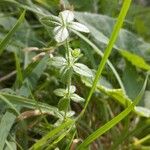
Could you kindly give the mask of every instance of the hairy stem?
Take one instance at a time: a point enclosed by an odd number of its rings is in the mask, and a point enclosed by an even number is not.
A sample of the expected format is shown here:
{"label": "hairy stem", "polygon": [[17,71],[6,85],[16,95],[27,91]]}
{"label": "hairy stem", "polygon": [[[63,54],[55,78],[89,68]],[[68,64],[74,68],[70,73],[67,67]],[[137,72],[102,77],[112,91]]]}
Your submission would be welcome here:
{"label": "hairy stem", "polygon": [[[66,111],[65,112],[64,120],[66,117],[66,115],[69,108],[70,102],[70,90],[71,84],[71,80],[72,76],[71,78],[72,75],[70,71],[69,70],[69,74],[67,84],[67,92],[68,90],[67,96],[69,103],[67,104],[69,104]],[[67,39],[66,41],[66,52],[68,64],[68,69],[70,69],[71,63],[71,54],[69,46],[69,43]]]}

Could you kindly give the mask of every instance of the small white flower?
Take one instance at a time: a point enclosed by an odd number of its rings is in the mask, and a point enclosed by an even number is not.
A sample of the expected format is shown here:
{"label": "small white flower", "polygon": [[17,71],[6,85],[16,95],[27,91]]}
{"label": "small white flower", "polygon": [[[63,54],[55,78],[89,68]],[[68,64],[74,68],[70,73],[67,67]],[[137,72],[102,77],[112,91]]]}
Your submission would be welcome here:
{"label": "small white flower", "polygon": [[54,37],[55,39],[58,43],[61,42],[65,41],[69,36],[69,29],[77,30],[78,31],[82,32],[89,33],[89,29],[84,25],[80,23],[72,21],[74,20],[74,16],[73,12],[69,10],[66,10],[62,12],[61,11],[58,17],[59,22],[56,27],[55,26],[53,33],[54,31]]}

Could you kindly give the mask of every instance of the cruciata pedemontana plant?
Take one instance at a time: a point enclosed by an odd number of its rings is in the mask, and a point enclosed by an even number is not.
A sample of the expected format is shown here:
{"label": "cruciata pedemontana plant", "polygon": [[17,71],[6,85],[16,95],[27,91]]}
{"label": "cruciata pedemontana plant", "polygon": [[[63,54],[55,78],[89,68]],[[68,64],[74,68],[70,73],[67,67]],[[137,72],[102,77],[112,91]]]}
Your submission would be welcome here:
{"label": "cruciata pedemontana plant", "polygon": [[74,50],[70,47],[69,40],[69,31],[74,30],[82,32],[89,33],[89,29],[84,25],[80,23],[74,21],[74,16],[73,12],[69,10],[65,10],[65,11],[60,12],[58,17],[53,15],[46,17],[41,18],[41,23],[50,28],[54,36],[54,38],[57,43],[61,43],[64,44],[66,51],[65,57],[59,56],[55,56],[50,59],[50,65],[58,69],[61,75],[62,81],[65,83],[66,87],[64,88],[59,88],[54,91],[54,94],[61,98],[58,103],[58,107],[61,111],[65,112],[65,118],[67,113],[70,109],[70,100],[74,101],[78,103],[80,102],[84,102],[84,99],[75,93],[76,92],[76,88],[72,83],[72,77],[75,73],[81,76],[92,77],[93,75],[92,71],[85,65],[77,62],[82,56],[82,54],[79,48],[74,49]]}

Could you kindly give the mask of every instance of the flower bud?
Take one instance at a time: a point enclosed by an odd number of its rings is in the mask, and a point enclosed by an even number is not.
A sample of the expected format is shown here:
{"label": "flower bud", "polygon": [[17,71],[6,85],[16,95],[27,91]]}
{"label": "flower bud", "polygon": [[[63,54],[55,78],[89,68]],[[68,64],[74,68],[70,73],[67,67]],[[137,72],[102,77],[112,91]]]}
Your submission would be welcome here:
{"label": "flower bud", "polygon": [[80,57],[79,56],[81,52],[79,48],[72,50],[72,52],[71,53],[74,58]]}

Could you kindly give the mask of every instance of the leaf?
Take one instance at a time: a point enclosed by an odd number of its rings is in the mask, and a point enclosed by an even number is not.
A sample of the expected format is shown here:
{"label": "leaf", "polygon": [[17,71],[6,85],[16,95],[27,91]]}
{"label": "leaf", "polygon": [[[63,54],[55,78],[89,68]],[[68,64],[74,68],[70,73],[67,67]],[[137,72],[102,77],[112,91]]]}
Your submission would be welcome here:
{"label": "leaf", "polygon": [[142,69],[146,70],[150,70],[150,65],[146,63],[144,59],[141,57],[128,51],[123,50],[119,52],[121,53],[121,55],[126,58],[126,59],[132,63],[132,65],[133,65]]}
{"label": "leaf", "polygon": [[[111,89],[113,88],[110,82],[103,76],[102,75],[97,84],[97,86],[101,86]],[[94,79],[95,73],[97,71],[93,70],[92,71],[94,76],[93,77],[93,78],[88,77],[84,76],[81,77],[82,81],[86,86],[91,87],[92,84]]]}
{"label": "leaf", "polygon": [[144,100],[144,106],[149,109],[150,109],[150,91],[145,91]]}
{"label": "leaf", "polygon": [[134,108],[137,114],[139,114],[141,116],[145,117],[150,118],[150,109],[144,107],[138,106],[134,107]]}
{"label": "leaf", "polygon": [[62,23],[65,23],[66,24],[73,21],[74,19],[74,13],[73,12],[69,10],[64,10],[66,11],[63,11],[59,13],[59,17],[62,19]]}
{"label": "leaf", "polygon": [[13,141],[7,141],[6,139],[6,143],[7,147],[3,150],[17,150],[17,147],[15,142]]}
{"label": "leaf", "polygon": [[0,42],[0,55],[1,55],[4,49],[7,45],[12,36],[16,31],[21,24],[24,20],[25,15],[25,11],[23,11],[23,12],[19,18],[16,23],[13,27],[7,34],[4,39]]}
{"label": "leaf", "polygon": [[[2,95],[12,106],[12,104],[15,105],[22,107],[20,108],[36,109],[37,109],[37,103],[38,105],[39,106],[41,111],[46,112],[49,114],[50,114],[56,117],[61,118],[63,117],[56,107],[51,106],[47,104],[39,102],[38,103],[34,100],[30,99],[20,96],[9,94],[5,93],[1,93],[0,91],[0,99],[2,99]],[[17,112],[19,111],[17,110],[16,110]]]}
{"label": "leaf", "polygon": [[0,143],[0,147],[3,148],[4,146],[8,135],[14,121],[15,121],[16,115],[15,118],[13,113],[6,112],[5,114],[1,119],[0,125],[1,129],[2,129],[4,130],[0,130],[0,135],[1,139]]}
{"label": "leaf", "polygon": [[[84,24],[90,31],[91,36],[92,34],[93,40],[98,44],[96,45],[100,45],[99,43],[103,43],[101,45],[106,45],[108,44],[110,35],[111,35],[112,29],[115,23],[115,19],[104,15],[89,13],[75,12],[75,18],[80,22]],[[127,30],[123,29],[121,29],[117,40],[114,46],[112,47],[119,51],[121,50],[125,50],[140,56],[144,58],[145,60],[149,61],[150,57],[149,51],[150,47],[150,44],[145,42],[142,38],[139,38],[135,35]]]}
{"label": "leaf", "polygon": [[60,26],[58,26],[54,28],[54,37],[55,39],[58,43],[63,42],[68,38],[69,34],[69,33],[66,27]]}
{"label": "leaf", "polygon": [[82,32],[89,33],[90,32],[88,28],[84,25],[80,23],[76,22],[71,22],[73,23],[70,23],[69,27],[70,27],[75,30]]}
{"label": "leaf", "polygon": [[70,78],[70,77],[73,73],[73,68],[72,67],[68,67],[67,65],[63,67],[60,69],[61,80],[63,83],[67,83],[68,82],[68,78]]}
{"label": "leaf", "polygon": [[82,102],[86,101],[85,100],[85,99],[74,93],[74,94],[71,95],[71,100],[72,100],[77,103]]}
{"label": "leaf", "polygon": [[[65,96],[68,92],[68,89],[63,89],[59,88],[59,89],[54,90],[54,94],[61,97]],[[71,94],[75,92],[76,91],[76,87],[72,85],[70,87],[70,92]]]}
{"label": "leaf", "polygon": [[128,62],[126,62],[126,66],[123,72],[123,76],[122,78],[124,85],[126,93],[130,99],[134,99],[138,94],[141,88],[143,83],[143,79],[140,76],[136,70],[136,68]]}
{"label": "leaf", "polygon": [[66,89],[59,89],[61,88],[54,90],[54,93],[56,96],[63,97],[65,96],[67,92],[66,93]]}
{"label": "leaf", "polygon": [[43,16],[47,16],[45,13],[45,12],[49,14],[51,13],[48,13],[48,11],[43,12],[42,9],[41,9],[32,3],[32,7],[29,6],[18,2],[14,0],[2,0],[1,2],[0,0],[0,4],[2,2],[6,2],[14,5],[19,8],[24,8],[22,9],[28,10],[36,14],[42,15]]}
{"label": "leaf", "polygon": [[65,58],[61,57],[54,57],[50,60],[50,64],[53,66],[54,66],[59,69],[60,68],[61,68],[67,64],[67,62]]}
{"label": "leaf", "polygon": [[52,27],[52,28],[56,26],[57,25],[61,25],[60,22],[60,18],[56,16],[50,15],[49,16],[40,18],[40,22],[44,25],[48,27]]}
{"label": "leaf", "polygon": [[11,107],[16,113],[17,115],[21,114],[19,112],[11,102],[9,102],[9,100],[3,96],[1,95],[0,94],[0,99],[4,101],[9,107],[10,105],[10,109]]}
{"label": "leaf", "polygon": [[17,71],[17,77],[15,82],[17,83],[15,83],[17,87],[20,87],[22,83],[23,79],[23,77],[22,73],[19,59],[17,55],[17,53],[15,53],[16,69]]}
{"label": "leaf", "polygon": [[60,111],[62,111],[66,112],[67,111],[69,106],[69,101],[70,103],[69,99],[65,97],[65,98],[60,99],[59,104],[58,102],[58,107]]}
{"label": "leaf", "polygon": [[[101,92],[111,97],[122,105],[125,106],[127,105],[125,104],[131,104],[132,101],[127,97],[122,89],[112,89],[112,86],[109,85],[111,84],[103,77],[100,77],[102,78],[98,80],[100,81],[98,82],[96,87],[97,91]],[[91,78],[87,77],[82,77],[81,79],[84,84],[89,87],[93,86],[92,85],[92,81]],[[103,80],[103,78],[105,79],[104,81],[106,82],[102,82]]]}
{"label": "leaf", "polygon": [[67,121],[63,123],[59,126],[54,129],[44,136],[33,145],[30,149],[31,150],[37,150],[43,146],[48,140],[63,130],[65,130],[70,127],[70,126],[74,124],[74,120],[68,119],[67,120]]}
{"label": "leaf", "polygon": [[93,76],[92,72],[86,65],[79,63],[75,63],[73,66],[73,70],[78,74],[83,76],[92,77]]}
{"label": "leaf", "polygon": [[76,87],[73,85],[71,85],[70,88],[70,92],[71,94],[75,92],[76,91]]}

